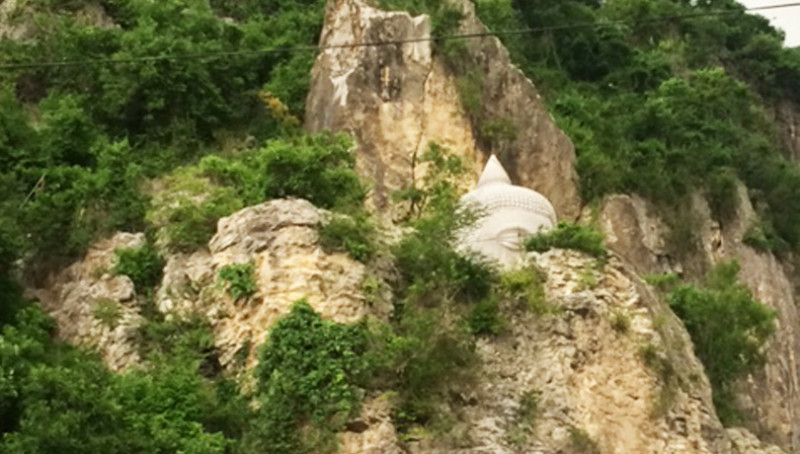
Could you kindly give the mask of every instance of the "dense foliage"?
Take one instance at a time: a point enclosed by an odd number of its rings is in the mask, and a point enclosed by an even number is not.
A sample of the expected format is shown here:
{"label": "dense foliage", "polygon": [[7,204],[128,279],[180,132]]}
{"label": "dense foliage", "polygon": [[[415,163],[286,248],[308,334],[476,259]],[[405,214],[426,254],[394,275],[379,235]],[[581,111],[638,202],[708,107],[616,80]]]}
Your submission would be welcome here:
{"label": "dense foliage", "polygon": [[204,157],[198,164],[179,168],[163,180],[167,187],[154,197],[146,218],[158,231],[158,242],[168,249],[180,251],[192,251],[206,244],[215,232],[218,219],[244,207],[257,204],[267,199],[282,197],[302,197],[320,207],[350,213],[360,213],[366,192],[354,169],[355,159],[350,140],[346,136],[329,134],[301,135],[269,140],[263,147],[239,150],[229,155],[212,155]]}
{"label": "dense foliage", "polygon": [[159,284],[162,276],[162,271],[164,264],[163,258],[153,246],[149,244],[144,245],[136,248],[126,248],[115,251],[117,256],[117,262],[114,271],[116,274],[127,275],[134,284],[137,291],[142,292]]}
{"label": "dense foliage", "polygon": [[[800,210],[795,196],[800,188],[800,171],[782,158],[775,132],[764,109],[787,100],[800,101],[800,50],[782,48],[782,36],[761,17],[744,13],[744,7],[732,0],[701,2],[661,0],[614,0],[603,2],[591,0],[475,0],[479,14],[493,29],[543,28],[547,30],[530,34],[501,36],[516,61],[541,89],[557,119],[576,144],[582,192],[586,201],[614,192],[637,192],[668,208],[681,202],[690,189],[706,189],[717,218],[728,216],[736,200],[734,180],[738,178],[746,183],[764,221],[792,248],[800,247]],[[548,28],[577,23],[598,23],[597,27]],[[691,16],[665,20],[677,16]]]}
{"label": "dense foliage", "polygon": [[597,258],[604,259],[608,253],[605,247],[603,233],[594,227],[571,223],[564,222],[560,222],[554,229],[531,236],[525,242],[525,247],[528,251],[543,252],[553,248],[568,249],[572,249],[584,252]]}
{"label": "dense foliage", "polygon": [[86,453],[99,452],[131,453],[136,452],[168,453],[175,452],[200,453],[225,453],[226,440],[216,422],[224,405],[217,401],[213,384],[206,381],[197,373],[198,357],[186,350],[167,359],[154,358],[154,368],[147,370],[136,370],[120,375],[110,372],[97,357],[51,341],[53,322],[34,306],[18,311],[15,324],[4,327],[0,336],[0,418],[3,433],[0,450],[11,453],[60,452]]}
{"label": "dense foliage", "polygon": [[242,298],[247,298],[255,294],[257,287],[255,280],[254,267],[253,262],[227,265],[221,268],[219,272],[219,279],[223,281],[225,285],[227,293],[235,300]]}
{"label": "dense foliage", "polygon": [[359,212],[349,216],[337,216],[325,221],[320,228],[320,244],[326,252],[346,252],[355,259],[367,263],[376,254],[376,228],[369,215],[363,212]]}
{"label": "dense foliage", "polygon": [[714,402],[720,417],[726,423],[736,422],[740,416],[736,409],[733,387],[737,380],[756,370],[764,361],[764,344],[775,329],[774,319],[776,314],[765,305],[754,299],[748,288],[737,281],[739,266],[736,262],[722,263],[709,272],[703,287],[684,285],[677,286],[670,294],[670,306],[683,321],[692,338],[696,354],[702,362],[712,385]]}
{"label": "dense foliage", "polygon": [[[23,64],[0,72],[0,451],[14,453],[58,452],[173,453],[323,452],[336,450],[333,435],[357,409],[364,394],[391,391],[400,436],[427,430],[445,434],[452,428],[458,395],[467,390],[476,365],[475,337],[501,334],[507,308],[548,314],[541,275],[533,269],[498,275],[485,262],[450,247],[459,230],[475,216],[455,209],[461,164],[435,144],[420,160],[431,169],[422,185],[400,190],[396,199],[409,207],[407,234],[393,247],[395,314],[388,324],[346,326],[325,321],[302,301],[274,327],[260,352],[253,391],[245,393],[220,369],[208,320],[197,314],[168,319],[154,310],[153,291],[161,277],[163,251],[189,252],[209,242],[219,218],[274,197],[302,197],[323,208],[339,211],[320,231],[322,246],[367,262],[377,255],[374,223],[362,209],[367,190],[356,177],[351,141],[341,135],[304,135],[299,131],[314,52],[266,52],[262,49],[316,44],[322,22],[324,0],[127,0],[74,1],[32,0],[18,3],[8,25],[26,25],[25,40],[0,39],[0,64]],[[613,192],[636,192],[670,207],[696,187],[707,191],[715,216],[724,221],[736,205],[736,180],[745,181],[761,217],[746,241],[763,249],[788,250],[800,247],[800,172],[782,158],[765,109],[781,101],[800,102],[800,51],[781,48],[781,36],[761,18],[748,15],[732,0],[473,0],[482,19],[494,29],[536,28],[590,22],[603,25],[503,36],[515,60],[539,86],[560,123],[576,143],[582,192],[587,202]],[[132,278],[145,321],[138,335],[143,366],[119,373],[111,373],[95,355],[53,341],[53,322],[27,301],[9,273],[20,258],[28,271],[46,270],[82,253],[90,242],[116,229],[147,232],[154,244],[119,251],[115,272]],[[734,265],[714,271],[703,287],[679,286],[671,295],[671,305],[685,322],[714,387],[714,397],[722,416],[732,420],[736,413],[727,406],[734,381],[757,366],[774,317],[736,281]],[[376,0],[382,7],[432,13],[436,48],[454,74],[465,111],[475,119],[481,110],[481,76],[462,59],[464,41],[443,39],[457,29],[461,14],[442,0]],[[551,234],[530,241],[530,248],[572,247],[603,257],[602,237],[581,227],[563,224]],[[251,266],[224,268],[220,276],[235,299],[255,292]],[[488,143],[512,140],[516,133],[508,120],[497,117],[475,127]],[[118,302],[100,301],[91,314],[112,330],[122,315]],[[720,10],[731,13],[660,21],[663,16]],[[534,396],[528,395],[520,420],[529,420],[537,409]],[[74,65],[23,65],[43,61],[81,63]]]}
{"label": "dense foliage", "polygon": [[[269,47],[316,44],[322,22],[323,0],[302,2],[259,0],[241,2],[178,0],[155,2],[144,0],[119,0],[56,2],[38,0],[19,3],[11,13],[12,23],[27,27],[29,40],[0,40],[0,63],[22,64],[45,61],[119,60],[124,62],[26,67],[0,72],[0,271],[6,269],[14,258],[24,255],[41,264],[80,253],[93,238],[116,229],[142,230],[148,203],[142,186],[146,178],[169,172],[177,165],[251,135],[258,141],[283,132],[286,122],[276,118],[257,95],[261,91],[286,104],[289,115],[302,116],[313,53],[264,53],[257,50]],[[149,59],[169,55],[190,55],[186,58]],[[223,20],[224,16],[235,17],[237,21]],[[181,219],[198,214],[189,211]],[[203,218],[195,222],[202,230]]]}
{"label": "dense foliage", "polygon": [[[257,390],[261,406],[254,424],[255,433],[249,436],[252,452],[287,453],[329,451],[331,443],[335,447],[335,432],[342,429],[350,416],[358,409],[359,395],[355,386],[368,367],[365,354],[367,339],[363,325],[347,326],[323,320],[307,303],[302,301],[293,305],[290,315],[282,319],[270,331],[270,338],[260,350],[258,367],[255,372],[258,381]],[[298,427],[308,425],[303,438]],[[308,429],[316,430],[317,436],[308,436]]]}

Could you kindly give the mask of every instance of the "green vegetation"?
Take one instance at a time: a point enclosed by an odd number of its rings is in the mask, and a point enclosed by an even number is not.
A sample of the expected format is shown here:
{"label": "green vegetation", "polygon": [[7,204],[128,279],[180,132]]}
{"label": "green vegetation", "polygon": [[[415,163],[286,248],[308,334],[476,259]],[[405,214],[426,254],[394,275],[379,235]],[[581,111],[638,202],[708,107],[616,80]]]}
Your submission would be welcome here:
{"label": "green vegetation", "polygon": [[613,329],[619,333],[624,335],[629,333],[631,326],[631,318],[627,313],[622,310],[613,310],[612,315],[611,324]]}
{"label": "green vegetation", "polygon": [[760,251],[769,251],[779,254],[789,251],[789,247],[785,241],[777,235],[771,225],[762,221],[758,220],[751,225],[746,231],[742,240],[744,243]]}
{"label": "green vegetation", "polygon": [[117,260],[114,270],[115,274],[128,276],[134,284],[137,291],[141,293],[158,285],[161,280],[164,262],[160,254],[149,244],[146,244],[137,248],[129,248],[119,249],[115,251]]}
{"label": "green vegetation", "polygon": [[114,329],[118,324],[122,316],[122,309],[120,303],[113,300],[101,300],[96,302],[95,302],[92,311],[93,317],[100,321],[102,324],[110,329]]}
{"label": "green vegetation", "polygon": [[368,214],[363,212],[350,216],[333,216],[320,227],[320,243],[325,252],[346,252],[356,260],[367,263],[376,253],[376,229]]}
{"label": "green vegetation", "polygon": [[[345,326],[324,320],[306,303],[301,301],[293,305],[290,315],[280,320],[270,332],[270,338],[259,351],[259,364],[255,372],[258,381],[257,392],[261,406],[257,413],[253,434],[248,435],[249,447],[253,452],[287,453],[306,452],[329,452],[335,445],[335,432],[342,429],[348,418],[358,410],[359,396],[356,387],[368,365],[363,354],[367,346],[367,338],[363,326]],[[299,429],[303,425],[305,429],[311,429],[314,436],[301,436]]]}
{"label": "green vegetation", "polygon": [[547,314],[554,310],[546,301],[544,285],[546,277],[542,271],[537,268],[534,267],[530,268],[522,268],[510,270],[501,274],[500,283],[498,290],[500,295],[511,303],[513,307],[529,310],[536,314]]}
{"label": "green vegetation", "polygon": [[228,156],[211,155],[204,158],[196,165],[179,169],[163,180],[167,187],[155,197],[147,216],[150,223],[159,229],[159,240],[166,248],[181,251],[191,251],[207,244],[216,231],[217,220],[246,206],[258,204],[267,199],[287,197],[303,198],[320,207],[350,213],[360,213],[366,191],[354,170],[355,160],[350,140],[346,136],[327,134],[314,135],[301,135],[268,141],[262,148],[241,150]]}
{"label": "green vegetation", "polygon": [[[26,6],[18,8],[14,21],[31,25],[26,40],[0,40],[0,63],[107,59],[132,60],[112,65],[80,65],[64,67],[27,67],[0,73],[0,235],[0,271],[4,271],[15,258],[25,256],[43,268],[80,254],[90,241],[115,230],[141,231],[146,225],[145,216],[149,203],[142,186],[147,179],[175,171],[176,167],[221,148],[239,147],[249,135],[259,142],[288,133],[286,118],[276,118],[274,110],[259,99],[258,92],[268,92],[288,108],[285,115],[302,117],[313,57],[311,53],[264,54],[250,51],[275,46],[316,44],[324,15],[324,0],[299,2],[251,0],[241,2],[173,0],[155,3],[145,0],[105,0],[96,5],[81,1],[63,2],[25,2]],[[220,210],[179,207],[174,214],[175,223],[186,223],[176,247],[189,250],[203,240],[191,236],[196,226],[199,237],[208,236],[208,226],[216,218],[238,208],[225,205]],[[131,61],[138,58],[166,55],[192,55],[236,51],[224,58]],[[90,6],[104,12],[117,27],[91,27],[94,14],[83,10]]]}
{"label": "green vegetation", "polygon": [[558,226],[552,230],[532,236],[525,241],[525,248],[529,251],[544,252],[552,248],[571,249],[581,251],[600,259],[605,259],[608,254],[604,244],[604,234],[599,230],[589,226],[564,222],[559,222]]}
{"label": "green vegetation", "polygon": [[[476,362],[472,338],[466,330],[470,326],[479,331],[495,328],[496,322],[490,303],[484,301],[491,296],[492,285],[496,280],[494,271],[488,264],[474,257],[464,255],[452,248],[458,231],[474,219],[471,214],[457,209],[456,180],[463,171],[460,161],[435,144],[431,144],[428,152],[421,157],[421,162],[430,163],[422,187],[414,187],[398,192],[398,198],[412,202],[412,217],[407,221],[411,230],[392,250],[400,279],[396,287],[394,335],[386,347],[387,354],[399,367],[392,389],[398,389],[398,409],[394,419],[400,431],[405,433],[418,426],[437,427],[446,432],[449,420],[447,408],[452,404],[453,390],[466,386],[471,380]],[[479,316],[463,303],[478,303],[489,307]],[[467,324],[458,320],[467,317]]]}
{"label": "green vegetation", "polygon": [[225,281],[226,291],[235,301],[241,298],[248,298],[252,296],[256,293],[257,289],[254,272],[254,264],[252,262],[240,264],[232,264],[224,266],[219,273],[219,279]]}
{"label": "green vegetation", "polygon": [[533,426],[539,413],[539,393],[530,389],[521,394],[514,419],[514,423],[507,433],[507,438],[512,445],[516,447],[521,448],[526,444],[533,431]]}
{"label": "green vegetation", "polygon": [[[800,170],[782,159],[778,137],[764,110],[779,100],[800,101],[800,51],[782,48],[782,35],[761,16],[746,14],[742,5],[732,0],[701,2],[661,0],[552,0],[518,1],[474,0],[479,15],[490,29],[549,28],[577,23],[596,23],[604,25],[550,30],[535,34],[501,36],[515,61],[542,91],[552,112],[576,145],[583,200],[592,201],[612,192],[639,193],[673,212],[693,189],[705,189],[715,216],[723,220],[735,211],[737,178],[747,185],[764,221],[793,250],[800,247],[800,203],[789,195],[800,189]],[[663,21],[663,16],[696,15],[686,19]],[[708,11],[726,11],[722,15],[700,16]]]}
{"label": "green vegetation", "polygon": [[709,272],[702,288],[684,284],[674,289],[670,296],[670,306],[683,321],[692,338],[698,358],[702,361],[712,386],[715,406],[722,421],[728,424],[737,422],[741,417],[736,408],[733,391],[737,380],[756,370],[764,361],[764,344],[775,329],[775,312],[754,299],[747,287],[737,281],[738,262],[722,263]]}
{"label": "green vegetation", "polygon": [[475,335],[497,335],[501,333],[505,324],[500,312],[500,308],[496,299],[492,298],[487,298],[474,305],[467,319],[467,322],[470,332]]}
{"label": "green vegetation", "polygon": [[573,451],[578,454],[597,454],[600,452],[596,442],[591,437],[587,432],[579,428],[573,427],[570,430],[570,444]]}
{"label": "green vegetation", "polygon": [[218,400],[215,383],[205,381],[197,373],[197,364],[191,355],[175,356],[153,363],[157,366],[147,370],[135,369],[120,375],[109,372],[97,358],[51,340],[52,321],[33,305],[17,312],[14,324],[5,326],[0,335],[0,401],[0,429],[3,433],[0,450],[10,453],[53,452],[164,452],[224,453],[226,444],[224,432],[232,427],[220,423],[226,421],[226,404]]}
{"label": "green vegetation", "polygon": [[[162,252],[191,252],[209,243],[220,218],[275,197],[300,197],[336,213],[319,231],[322,246],[368,262],[377,255],[374,225],[362,209],[367,190],[356,175],[352,141],[333,134],[306,135],[299,130],[314,57],[312,52],[257,53],[259,49],[317,44],[324,11],[323,0],[103,0],[99,2],[32,0],[14,12],[13,21],[31,25],[25,40],[0,39],[0,64],[23,64],[0,73],[0,451],[11,453],[56,452],[146,452],[169,453],[334,452],[335,434],[358,409],[363,394],[384,393],[395,402],[394,420],[401,434],[457,435],[459,394],[469,389],[476,368],[475,336],[502,333],[506,308],[549,314],[542,273],[532,268],[499,275],[485,262],[451,248],[458,231],[476,216],[456,210],[456,180],[464,175],[461,163],[433,143],[420,162],[430,168],[422,185],[401,190],[396,197],[409,205],[408,234],[392,247],[396,280],[366,279],[367,298],[376,298],[384,285],[392,284],[395,308],[391,322],[345,326],[322,320],[306,303],[299,303],[270,332],[251,391],[240,390],[220,365],[209,320],[198,314],[166,317],[154,310],[152,291],[161,279]],[[663,0],[474,0],[480,16],[495,29],[537,28],[595,21],[605,26],[503,36],[515,60],[536,83],[558,120],[576,144],[583,197],[588,202],[614,192],[636,192],[675,212],[675,239],[689,238],[694,225],[679,211],[687,195],[699,188],[708,196],[714,216],[724,222],[736,211],[738,181],[744,182],[760,217],[744,241],[765,251],[792,252],[800,248],[800,171],[782,158],[776,132],[764,110],[778,99],[800,102],[800,51],[781,48],[781,36],[760,17],[747,15],[734,0],[699,2]],[[90,243],[117,230],[145,231],[155,244],[118,251],[114,272],[131,277],[145,321],[138,335],[143,365],[112,374],[97,357],[54,341],[54,322],[26,301],[13,277],[19,259],[30,276],[44,275],[83,253]],[[763,345],[773,329],[773,314],[736,282],[734,264],[713,271],[702,286],[679,285],[673,278],[658,283],[671,288],[670,303],[687,327],[712,383],[719,414],[729,423],[738,417],[731,403],[733,384],[763,362]],[[498,150],[518,136],[509,118],[484,118],[484,79],[470,60],[463,41],[440,39],[456,30],[462,15],[444,0],[377,0],[380,6],[432,13],[436,50],[457,82],[461,101],[486,147]],[[602,235],[590,228],[566,224],[527,243],[529,249],[574,248],[605,259]],[[641,357],[664,381],[660,407],[669,408],[676,380],[671,364],[653,345],[645,346]],[[524,446],[537,414],[537,395],[523,392],[510,440]],[[220,278],[235,299],[255,292],[252,264],[221,269]],[[116,302],[96,301],[91,314],[111,329],[119,323],[123,308]],[[66,66],[23,66],[33,62],[116,59],[119,63]],[[653,18],[721,9],[732,13],[662,22]],[[572,449],[592,452],[594,444],[583,431],[572,432]],[[87,7],[102,9],[115,26],[97,27]],[[225,58],[148,59],[154,56],[211,54],[225,52]],[[617,312],[610,322],[622,334],[630,322]],[[251,347],[249,340],[236,357],[243,363]],[[589,269],[583,285],[593,286]]]}

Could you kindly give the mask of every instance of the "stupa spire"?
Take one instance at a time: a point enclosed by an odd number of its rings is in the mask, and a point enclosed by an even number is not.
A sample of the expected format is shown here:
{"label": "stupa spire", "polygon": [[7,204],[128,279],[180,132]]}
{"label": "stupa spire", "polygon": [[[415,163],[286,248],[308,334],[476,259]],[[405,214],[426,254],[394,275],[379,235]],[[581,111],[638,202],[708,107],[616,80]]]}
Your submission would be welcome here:
{"label": "stupa spire", "polygon": [[502,184],[511,185],[511,181],[507,173],[500,162],[494,154],[492,154],[484,168],[478,182],[478,187],[485,186],[491,184]]}

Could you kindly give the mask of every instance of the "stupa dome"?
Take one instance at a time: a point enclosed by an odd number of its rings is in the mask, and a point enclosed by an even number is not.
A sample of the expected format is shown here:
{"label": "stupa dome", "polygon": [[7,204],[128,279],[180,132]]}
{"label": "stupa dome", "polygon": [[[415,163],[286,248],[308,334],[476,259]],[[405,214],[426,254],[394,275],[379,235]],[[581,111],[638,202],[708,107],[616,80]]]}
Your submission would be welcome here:
{"label": "stupa dome", "polygon": [[513,185],[507,173],[497,158],[492,154],[483,171],[476,189],[460,198],[462,206],[475,210],[481,215],[477,222],[461,235],[462,246],[479,253],[506,266],[512,265],[520,257],[522,242],[525,238],[538,232],[552,228],[557,224],[556,213],[551,203],[542,194],[530,189]]}

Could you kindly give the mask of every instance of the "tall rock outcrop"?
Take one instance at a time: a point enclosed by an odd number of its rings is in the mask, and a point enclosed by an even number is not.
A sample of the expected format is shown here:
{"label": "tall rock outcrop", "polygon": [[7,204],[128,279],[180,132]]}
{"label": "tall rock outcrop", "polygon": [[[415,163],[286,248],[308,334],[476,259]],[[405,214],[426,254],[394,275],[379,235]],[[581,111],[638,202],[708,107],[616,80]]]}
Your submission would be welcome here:
{"label": "tall rock outcrop", "polygon": [[[482,74],[478,86],[481,111],[469,115],[462,106],[457,81],[459,76],[449,69],[433,48],[430,19],[425,15],[413,17],[407,13],[381,11],[360,0],[336,0],[328,3],[320,45],[327,48],[317,56],[306,111],[306,128],[315,132],[328,129],[347,132],[355,138],[358,146],[358,169],[373,185],[373,202],[379,210],[386,209],[391,192],[407,185],[423,173],[414,164],[432,141],[448,148],[471,166],[473,183],[491,151],[496,152],[508,168],[515,183],[537,190],[551,200],[560,218],[575,218],[579,212],[580,204],[574,167],[575,152],[571,141],[558,129],[529,80],[513,64],[498,39],[490,37],[467,41],[467,63],[475,73]],[[497,147],[487,144],[480,124],[493,121],[502,123],[514,134]],[[460,30],[470,33],[487,31],[478,19],[470,2],[457,2],[465,14]],[[368,45],[377,42],[399,42],[391,45]]]}
{"label": "tall rock outcrop", "polygon": [[[744,234],[757,219],[745,188],[740,185],[738,196],[739,202],[735,216],[721,223],[713,220],[708,204],[699,193],[692,197],[689,219],[692,223],[690,230],[696,238],[677,238],[653,206],[635,196],[614,196],[606,199],[601,208],[600,223],[607,235],[609,247],[623,257],[638,274],[676,272],[691,280],[698,280],[709,267],[722,261],[737,259],[741,267],[739,277],[750,289],[755,297],[774,309],[777,314],[777,329],[767,348],[767,362],[763,369],[750,377],[742,384],[739,403],[748,416],[746,425],[763,439],[774,441],[789,452],[800,451],[800,394],[798,387],[800,379],[800,365],[797,360],[800,349],[800,316],[796,304],[797,298],[792,269],[769,252],[755,250],[743,242]],[[669,241],[692,241],[696,251],[686,256],[679,256],[670,252]]]}
{"label": "tall rock outcrop", "polygon": [[613,453],[651,453],[780,454],[786,451],[762,442],[745,429],[724,429],[717,418],[711,398],[711,389],[685,328],[663,300],[633,272],[629,266],[614,256],[605,266],[580,252],[556,250],[527,256],[527,272],[543,273],[548,314],[537,314],[519,307],[502,307],[507,322],[505,332],[496,337],[480,338],[477,347],[481,365],[478,377],[470,392],[460,396],[459,416],[448,433],[438,440],[412,435],[399,444],[381,398],[367,402],[360,420],[363,431],[343,433],[340,452],[347,454],[410,452],[446,454],[465,453],[508,454],[524,452],[548,454],[582,452]]}
{"label": "tall rock outcrop", "polygon": [[774,120],[779,127],[786,157],[794,162],[800,162],[800,106],[788,100],[779,101],[772,109]]}
{"label": "tall rock outcrop", "polygon": [[56,321],[58,338],[76,346],[99,352],[105,362],[112,369],[118,371],[139,362],[137,346],[138,329],[143,321],[133,282],[127,276],[115,275],[113,269],[116,263],[116,249],[141,247],[145,241],[144,234],[118,233],[112,237],[94,244],[82,259],[47,279],[42,287],[31,292],[31,296],[39,300],[44,308]]}
{"label": "tall rock outcrop", "polygon": [[[343,253],[327,254],[319,244],[318,226],[330,214],[301,199],[278,199],[247,208],[219,220],[217,233],[211,240],[208,248],[189,255],[180,254],[168,256],[162,284],[157,295],[158,308],[166,313],[180,314],[190,312],[205,314],[212,324],[221,365],[228,368],[250,367],[254,365],[257,348],[266,339],[270,326],[289,311],[293,303],[303,298],[325,317],[341,323],[352,323],[371,313],[385,319],[392,308],[386,304],[388,297],[367,299],[362,290],[362,284],[368,273],[365,266]],[[252,263],[257,291],[252,297],[236,300],[228,295],[218,277],[220,270],[227,265]]]}

